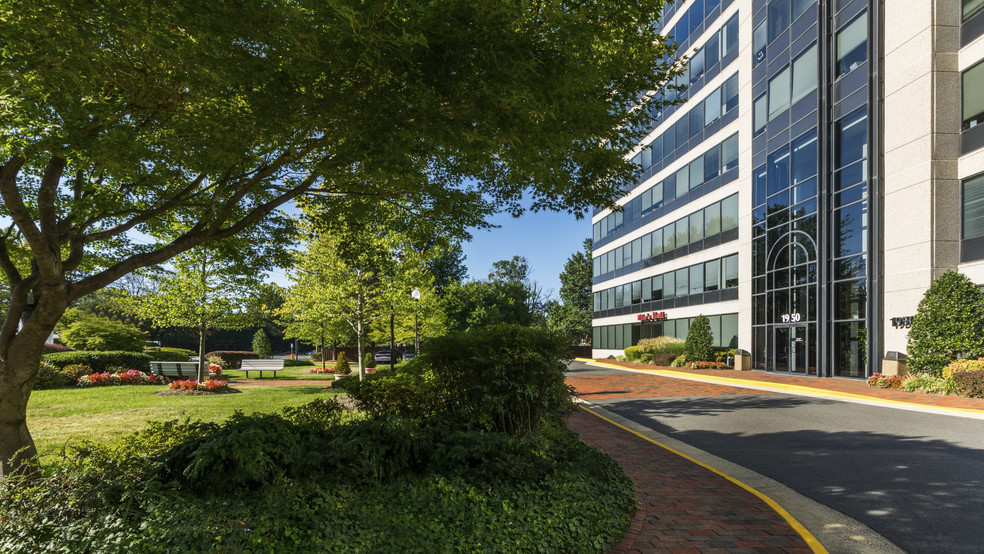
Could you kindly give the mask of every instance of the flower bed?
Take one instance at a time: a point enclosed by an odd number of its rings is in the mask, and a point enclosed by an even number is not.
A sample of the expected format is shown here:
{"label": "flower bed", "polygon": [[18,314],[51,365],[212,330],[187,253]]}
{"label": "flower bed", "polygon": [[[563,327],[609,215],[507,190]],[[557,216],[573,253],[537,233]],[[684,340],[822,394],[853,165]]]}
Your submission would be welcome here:
{"label": "flower bed", "polygon": [[895,375],[883,375],[879,373],[875,373],[867,379],[867,384],[872,387],[883,388],[897,389],[902,387],[903,381],[902,377]]}
{"label": "flower bed", "polygon": [[705,361],[695,361],[693,362],[688,362],[683,366],[690,369],[728,369],[728,367],[725,363],[721,362]]}
{"label": "flower bed", "polygon": [[209,363],[208,368],[210,377],[214,377],[222,375],[222,371],[223,369],[221,365],[214,363]]}
{"label": "flower bed", "polygon": [[117,374],[112,374],[108,372],[95,373],[80,377],[77,382],[77,386],[81,388],[86,388],[104,386],[137,385],[158,385],[163,384],[161,378],[155,375],[142,372],[133,369]]}
{"label": "flower bed", "polygon": [[199,382],[194,380],[182,380],[174,381],[169,384],[169,388],[173,390],[207,391],[212,392],[230,388],[227,381],[209,379],[203,382]]}
{"label": "flower bed", "polygon": [[325,368],[317,367],[309,370],[309,373],[325,374],[334,373],[334,367],[327,367]]}

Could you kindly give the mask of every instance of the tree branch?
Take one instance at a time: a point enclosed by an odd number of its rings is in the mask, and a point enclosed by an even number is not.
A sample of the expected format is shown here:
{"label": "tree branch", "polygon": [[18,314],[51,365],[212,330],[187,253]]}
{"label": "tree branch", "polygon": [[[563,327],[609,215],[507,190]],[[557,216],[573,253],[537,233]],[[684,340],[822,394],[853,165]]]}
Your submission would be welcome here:
{"label": "tree branch", "polygon": [[58,252],[60,248],[57,216],[56,211],[57,189],[66,165],[65,157],[53,156],[49,161],[43,173],[37,197],[41,236],[52,252]]}

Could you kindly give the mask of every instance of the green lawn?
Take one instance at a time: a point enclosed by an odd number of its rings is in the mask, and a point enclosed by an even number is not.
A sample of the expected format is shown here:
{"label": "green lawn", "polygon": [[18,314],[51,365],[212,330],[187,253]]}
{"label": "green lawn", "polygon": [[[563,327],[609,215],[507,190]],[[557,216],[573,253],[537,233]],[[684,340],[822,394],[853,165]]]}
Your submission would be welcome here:
{"label": "green lawn", "polygon": [[129,386],[33,391],[28,408],[28,424],[43,462],[52,462],[65,444],[73,440],[87,439],[108,444],[118,441],[122,436],[144,428],[147,420],[162,420],[187,417],[209,421],[224,420],[237,410],[247,413],[260,412],[278,412],[287,406],[293,406],[336,395],[321,385],[258,387],[243,386],[238,394],[192,396],[156,396],[163,386]]}

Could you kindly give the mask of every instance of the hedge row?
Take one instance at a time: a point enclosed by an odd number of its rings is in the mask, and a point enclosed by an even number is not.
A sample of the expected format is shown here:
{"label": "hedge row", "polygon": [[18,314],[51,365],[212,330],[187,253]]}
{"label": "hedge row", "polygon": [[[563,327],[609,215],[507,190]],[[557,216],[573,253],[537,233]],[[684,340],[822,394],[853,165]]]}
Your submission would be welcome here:
{"label": "hedge row", "polygon": [[60,352],[43,355],[42,359],[60,370],[69,365],[81,364],[91,367],[94,372],[102,372],[111,367],[124,367],[146,372],[150,369],[149,362],[153,359],[151,355],[140,352],[120,351],[72,351],[70,352]]}
{"label": "hedge row", "polygon": [[223,351],[213,351],[205,354],[206,359],[214,357],[221,357],[224,362],[225,362],[224,369],[239,369],[241,366],[241,361],[245,359],[260,359],[259,355],[251,351]]}

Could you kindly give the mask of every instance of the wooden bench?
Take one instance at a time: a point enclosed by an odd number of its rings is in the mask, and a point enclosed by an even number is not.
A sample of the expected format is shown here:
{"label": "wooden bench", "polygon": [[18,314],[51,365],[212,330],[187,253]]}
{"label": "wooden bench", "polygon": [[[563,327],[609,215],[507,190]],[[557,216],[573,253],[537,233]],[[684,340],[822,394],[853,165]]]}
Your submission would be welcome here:
{"label": "wooden bench", "polygon": [[151,373],[155,374],[163,378],[174,378],[198,380],[198,362],[153,361],[149,362]]}
{"label": "wooden bench", "polygon": [[266,360],[242,360],[240,370],[244,372],[248,379],[250,371],[256,371],[260,373],[260,378],[262,378],[264,371],[276,372],[282,370],[284,366],[284,360],[280,359],[270,359]]}

